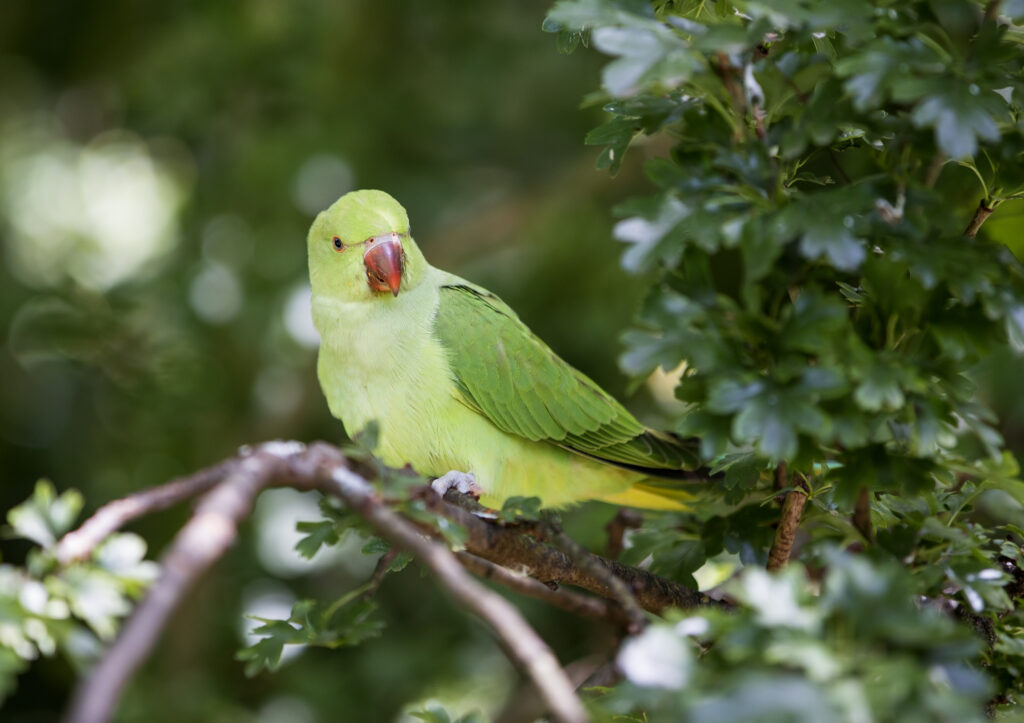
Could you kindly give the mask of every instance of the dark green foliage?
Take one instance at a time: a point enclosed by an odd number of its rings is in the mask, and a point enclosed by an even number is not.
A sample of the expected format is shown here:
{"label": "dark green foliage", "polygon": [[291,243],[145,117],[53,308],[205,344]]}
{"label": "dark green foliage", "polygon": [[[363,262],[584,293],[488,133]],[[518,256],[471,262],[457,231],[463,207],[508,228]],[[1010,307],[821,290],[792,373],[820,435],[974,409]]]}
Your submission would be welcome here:
{"label": "dark green foliage", "polygon": [[[770,706],[806,695],[812,720],[858,718],[852,710],[833,707],[843,685],[867,686],[858,695],[878,719],[980,717],[986,695],[998,704],[1016,704],[1021,649],[1008,643],[1023,622],[1018,580],[1024,483],[971,379],[972,368],[996,349],[1024,350],[1024,268],[1009,250],[977,231],[989,212],[1024,194],[1023,30],[1010,22],[1000,4],[860,1],[795,3],[615,2],[611,0],[562,0],[549,13],[546,29],[587,35],[608,60],[597,101],[610,116],[586,141],[605,146],[597,167],[617,171],[630,145],[650,136],[645,170],[657,193],[622,204],[614,235],[627,245],[621,262],[628,271],[659,274],[625,340],[622,367],[633,376],[684,365],[674,394],[687,405],[675,431],[701,439],[703,455],[722,476],[699,491],[694,514],[653,521],[634,534],[630,560],[650,559],[651,569],[687,583],[707,559],[763,565],[779,512],[774,496],[801,484],[809,496],[799,554],[834,576],[854,576],[886,598],[856,602],[859,592],[848,585],[815,594],[799,574],[769,584],[791,587],[817,619],[864,604],[877,615],[825,625],[807,635],[822,655],[855,658],[873,636],[888,645],[960,635],[935,609],[950,608],[982,634],[979,644],[944,648],[943,658],[958,671],[943,698],[930,691],[928,654],[876,659],[900,694],[871,687],[879,674],[854,665],[846,682],[824,682],[812,668],[801,668],[796,647],[773,661],[764,656],[789,634],[767,628],[739,648],[730,643],[755,601],[740,596],[741,614],[709,632],[710,652],[694,666],[693,692],[666,699],[616,692],[611,711],[645,709],[654,716],[745,719],[756,700],[770,718],[795,715]],[[861,558],[825,553],[836,544],[867,548]],[[869,521],[854,516],[858,499],[870,505]],[[714,661],[727,659],[735,667],[716,678]],[[982,661],[996,685],[983,682]],[[790,694],[769,696],[771,685]]]}

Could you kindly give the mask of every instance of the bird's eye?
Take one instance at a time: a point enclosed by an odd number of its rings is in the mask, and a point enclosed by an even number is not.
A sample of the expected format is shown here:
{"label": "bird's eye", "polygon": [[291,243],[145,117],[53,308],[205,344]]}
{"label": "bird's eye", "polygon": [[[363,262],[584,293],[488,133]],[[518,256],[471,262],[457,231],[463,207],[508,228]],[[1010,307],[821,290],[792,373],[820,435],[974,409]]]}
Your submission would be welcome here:
{"label": "bird's eye", "polygon": [[342,241],[338,236],[334,236],[332,241],[334,248],[338,251],[343,251],[345,247],[344,243]]}

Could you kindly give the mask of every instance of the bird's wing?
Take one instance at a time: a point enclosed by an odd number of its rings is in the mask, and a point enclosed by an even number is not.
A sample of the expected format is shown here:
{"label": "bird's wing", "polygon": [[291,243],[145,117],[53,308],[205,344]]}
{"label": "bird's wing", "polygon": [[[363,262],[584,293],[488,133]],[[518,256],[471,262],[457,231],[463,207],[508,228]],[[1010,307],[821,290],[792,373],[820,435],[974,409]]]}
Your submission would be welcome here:
{"label": "bird's wing", "polygon": [[448,353],[450,364],[462,401],[488,418],[500,430],[536,441],[547,441],[601,461],[660,475],[666,470],[693,469],[698,463],[694,446],[678,438],[646,429],[625,408],[590,379],[565,362],[527,328],[504,302],[480,287],[461,283],[443,284],[433,330]]}

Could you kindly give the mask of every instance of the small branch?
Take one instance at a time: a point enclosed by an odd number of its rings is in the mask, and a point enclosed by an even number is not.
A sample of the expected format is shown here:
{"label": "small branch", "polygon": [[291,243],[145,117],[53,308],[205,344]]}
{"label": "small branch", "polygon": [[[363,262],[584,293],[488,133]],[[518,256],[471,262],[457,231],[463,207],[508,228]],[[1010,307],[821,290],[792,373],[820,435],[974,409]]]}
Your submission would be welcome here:
{"label": "small branch", "polygon": [[[141,663],[147,658],[174,609],[195,583],[230,546],[237,536],[237,526],[250,512],[255,498],[271,481],[276,470],[274,462],[258,454],[246,459],[236,460],[198,473],[194,479],[212,480],[216,470],[231,470],[220,484],[202,500],[194,515],[178,534],[161,562],[161,573],[120,633],[117,639],[83,681],[73,697],[66,719],[70,723],[101,723],[110,719],[124,687]],[[84,528],[94,520],[99,520],[91,529],[101,529],[101,525],[124,518],[124,512],[91,518]],[[155,493],[166,488],[156,488],[148,498],[142,492],[134,498],[152,500],[161,497]],[[179,490],[193,487],[188,484],[181,484]],[[87,534],[80,539],[91,540]]]}
{"label": "small branch", "polygon": [[379,558],[370,579],[366,585],[366,590],[361,594],[365,598],[370,598],[374,596],[382,583],[389,573],[391,565],[400,552],[396,548],[392,547]]}
{"label": "small branch", "polygon": [[[458,524],[467,531],[465,546],[467,551],[484,559],[515,569],[522,569],[538,580],[576,586],[609,599],[617,599],[614,591],[610,588],[604,575],[593,575],[589,566],[580,565],[566,553],[512,528],[486,521],[460,507],[447,502],[447,497],[459,494],[449,490],[444,501],[436,495],[425,495],[424,500],[430,510]],[[657,614],[670,607],[686,609],[704,605],[721,605],[708,596],[638,568],[632,567],[595,555],[584,550],[583,557],[608,569],[615,577],[624,582],[642,608]]]}
{"label": "small branch", "polygon": [[569,555],[578,568],[595,579],[602,581],[622,608],[629,621],[627,632],[634,635],[640,632],[647,626],[647,619],[643,609],[639,604],[627,584],[596,556],[590,553],[564,533],[559,522],[550,516],[544,521],[549,530],[549,537],[556,546]]}
{"label": "small branch", "polygon": [[[176,536],[162,562],[161,573],[105,655],[82,682],[71,703],[66,719],[70,723],[101,723],[110,719],[124,686],[151,651],[173,611],[198,579],[224,554],[237,537],[238,524],[250,514],[256,496],[270,485],[286,485],[302,490],[317,489],[342,499],[383,536],[421,560],[460,604],[484,620],[495,633],[507,653],[536,686],[553,719],[562,723],[582,723],[589,719],[555,656],[510,602],[472,579],[448,548],[427,538],[408,520],[386,506],[366,480],[351,469],[341,451],[328,445],[270,442],[241,458],[235,458],[185,479],[172,495],[166,486],[137,495],[151,502],[150,510],[170,505],[151,501],[184,499],[184,490],[201,488],[200,479],[216,485],[201,501],[194,515]],[[142,513],[144,505],[101,516],[102,529],[112,530],[125,520]],[[101,530],[101,523],[89,521],[80,529]],[[81,540],[92,540],[96,532],[80,535]],[[224,479],[218,486],[214,478],[218,476]]]}
{"label": "small branch", "polygon": [[364,479],[344,467],[338,466],[333,469],[325,490],[338,496],[357,511],[379,532],[411,553],[431,570],[456,601],[488,623],[510,655],[537,688],[553,719],[565,723],[581,723],[589,719],[568,678],[550,649],[509,601],[475,581],[462,567],[450,549],[423,536],[397,513],[379,502],[371,485]]}
{"label": "small branch", "polygon": [[935,185],[947,160],[945,154],[937,151],[925,173],[924,184],[925,188],[933,188]]}
{"label": "small branch", "polygon": [[625,533],[631,529],[637,529],[642,526],[643,516],[639,511],[627,508],[620,508],[614,517],[606,524],[605,529],[608,535],[608,539],[606,555],[609,559],[618,559],[624,548]]}
{"label": "small branch", "polygon": [[783,461],[779,463],[775,471],[773,489],[777,491],[783,490],[787,485],[788,475],[786,462]]}
{"label": "small branch", "polygon": [[168,508],[182,501],[202,494],[223,480],[234,463],[230,461],[200,471],[195,474],[173,480],[160,486],[144,490],[104,505],[77,529],[65,535],[58,543],[55,552],[58,562],[63,565],[89,557],[94,549],[108,536],[133,520],[154,512]]}
{"label": "small branch", "polygon": [[990,207],[986,204],[986,200],[982,198],[973,216],[963,234],[971,238],[975,238],[979,230],[984,223],[993,212],[995,207]]}
{"label": "small branch", "polygon": [[860,491],[856,502],[852,519],[853,524],[869,543],[874,543],[874,537],[873,528],[871,520],[871,511],[870,504],[871,498],[869,489],[863,486]]}
{"label": "small branch", "polygon": [[780,519],[769,554],[769,558],[766,566],[768,571],[776,571],[785,565],[790,556],[801,516],[807,499],[806,493],[801,489],[796,489],[786,494],[780,515]]}
{"label": "small branch", "polygon": [[504,567],[464,551],[455,552],[458,560],[464,567],[479,576],[500,584],[522,594],[539,599],[565,611],[596,620],[609,620],[623,627],[627,627],[628,621],[621,607],[609,601],[595,597],[582,595],[565,589],[553,588],[525,575],[516,573]]}
{"label": "small branch", "polygon": [[766,140],[766,133],[765,120],[766,112],[761,108],[755,105],[752,110],[752,114],[754,121],[755,132],[758,138],[762,142]]}

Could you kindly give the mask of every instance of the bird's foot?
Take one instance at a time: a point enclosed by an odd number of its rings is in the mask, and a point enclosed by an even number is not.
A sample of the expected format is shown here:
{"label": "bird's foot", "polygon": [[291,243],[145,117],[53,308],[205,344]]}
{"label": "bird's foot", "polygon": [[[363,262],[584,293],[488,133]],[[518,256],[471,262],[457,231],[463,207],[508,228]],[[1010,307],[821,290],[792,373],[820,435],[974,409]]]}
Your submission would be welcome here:
{"label": "bird's foot", "polygon": [[484,491],[482,487],[478,485],[473,474],[452,470],[434,480],[431,484],[432,489],[441,497],[450,489],[454,489],[459,492],[469,494],[478,500]]}

